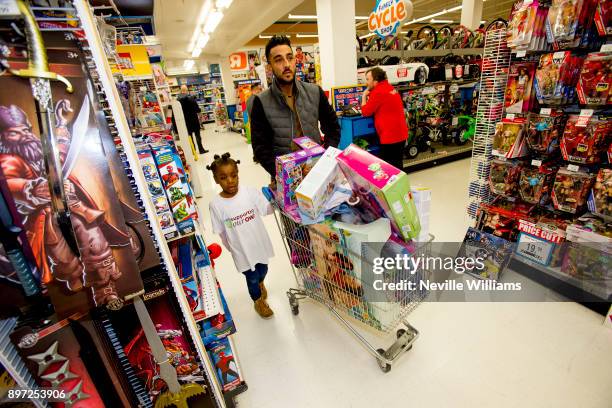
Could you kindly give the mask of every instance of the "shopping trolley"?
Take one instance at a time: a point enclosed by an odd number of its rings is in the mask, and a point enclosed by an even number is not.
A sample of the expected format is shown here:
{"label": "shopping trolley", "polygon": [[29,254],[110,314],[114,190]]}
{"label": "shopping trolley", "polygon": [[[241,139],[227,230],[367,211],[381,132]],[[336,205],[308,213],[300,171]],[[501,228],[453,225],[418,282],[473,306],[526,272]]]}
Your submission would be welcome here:
{"label": "shopping trolley", "polygon": [[[272,199],[275,219],[284,243],[298,287],[289,289],[287,294],[293,315],[299,315],[299,301],[309,298],[326,306],[332,315],[340,321],[365,347],[367,351],[375,357],[381,370],[385,373],[391,371],[391,365],[402,355],[412,348],[413,343],[419,336],[419,331],[407,322],[406,317],[426,296],[428,292],[418,289],[397,291],[391,299],[384,302],[368,301],[364,299],[363,282],[357,270],[363,265],[361,255],[344,244],[336,232],[325,223],[306,226],[295,221],[292,216],[282,211]],[[376,348],[370,344],[357,328],[358,324],[373,328],[379,332],[388,333],[397,328],[395,341],[388,349]],[[386,274],[385,281],[395,282],[428,279],[430,272],[422,270],[415,274],[405,270],[397,270]],[[412,247],[411,256],[426,256],[431,253],[432,234],[427,242]]]}

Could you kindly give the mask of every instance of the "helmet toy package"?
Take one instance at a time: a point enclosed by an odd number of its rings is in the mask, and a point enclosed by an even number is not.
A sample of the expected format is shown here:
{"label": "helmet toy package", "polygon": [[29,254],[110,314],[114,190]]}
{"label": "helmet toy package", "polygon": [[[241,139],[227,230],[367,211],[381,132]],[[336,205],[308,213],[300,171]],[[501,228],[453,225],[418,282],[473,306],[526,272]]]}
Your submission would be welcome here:
{"label": "helmet toy package", "polygon": [[514,161],[508,161],[496,159],[491,162],[489,182],[490,188],[493,193],[499,195],[509,197],[513,196],[517,190],[519,177],[521,173],[522,163]]}
{"label": "helmet toy package", "polygon": [[594,175],[582,172],[575,172],[564,169],[560,169],[557,173],[554,184],[552,197],[555,210],[556,209],[574,214],[581,210],[586,203],[587,196],[594,181]]}
{"label": "helmet toy package", "polygon": [[598,174],[589,199],[588,205],[590,211],[596,214],[607,217],[612,217],[612,169],[601,168]]}
{"label": "helmet toy package", "polygon": [[556,169],[544,166],[535,167],[535,166],[523,168],[520,175],[519,184],[519,190],[521,198],[528,203],[544,206],[550,202],[552,184],[555,177]]}
{"label": "helmet toy package", "polygon": [[496,130],[493,139],[493,155],[509,158],[515,158],[524,156],[528,153],[525,140],[523,136],[526,120],[518,118],[520,119],[504,119],[496,125]]}
{"label": "helmet toy package", "polygon": [[561,112],[553,112],[549,115],[539,114],[530,114],[527,133],[527,143],[530,150],[535,154],[539,156],[555,156],[559,151],[560,138],[563,133],[566,117]]}
{"label": "helmet toy package", "polygon": [[577,88],[578,97],[581,104],[600,105],[604,105],[612,103],[612,93],[609,92],[612,85],[612,53],[590,53],[587,57],[582,67]]}
{"label": "helmet toy package", "polygon": [[595,117],[589,118],[585,126],[580,126],[584,124],[584,119],[577,115],[571,115],[568,120],[565,129],[561,142],[561,149],[564,160],[576,163],[585,164],[599,163],[601,154],[605,152],[609,144],[610,133],[612,126],[609,120],[601,120]]}

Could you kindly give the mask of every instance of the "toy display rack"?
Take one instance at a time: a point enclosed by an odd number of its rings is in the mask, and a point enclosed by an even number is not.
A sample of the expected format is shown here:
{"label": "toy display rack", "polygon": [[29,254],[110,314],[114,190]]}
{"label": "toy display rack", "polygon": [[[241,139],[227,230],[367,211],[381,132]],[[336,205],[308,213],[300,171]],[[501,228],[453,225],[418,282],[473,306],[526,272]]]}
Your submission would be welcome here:
{"label": "toy display rack", "polygon": [[511,56],[506,41],[506,29],[488,31],[485,38],[485,42],[480,82],[480,91],[476,116],[476,128],[473,141],[471,169],[470,170],[468,214],[472,219],[476,219],[476,213],[481,203],[490,203],[493,197],[490,191],[488,180],[492,155],[493,136],[495,132],[495,125],[502,119],[504,95]]}
{"label": "toy display rack", "polygon": [[[156,220],[156,214],[139,162],[138,157],[130,129],[111,72],[94,19],[90,5],[86,0],[73,0],[76,14],[80,20],[92,57],[98,77],[112,114],[119,137],[136,185],[141,196],[146,215],[149,220]],[[150,225],[161,256],[162,261],[166,269],[184,320],[204,368],[204,374],[212,392],[213,399],[217,407],[223,408],[227,406],[221,387],[199,333],[198,327],[192,315],[190,307],[183,291],[182,285],[171,255],[168,245],[158,224],[152,221]]]}

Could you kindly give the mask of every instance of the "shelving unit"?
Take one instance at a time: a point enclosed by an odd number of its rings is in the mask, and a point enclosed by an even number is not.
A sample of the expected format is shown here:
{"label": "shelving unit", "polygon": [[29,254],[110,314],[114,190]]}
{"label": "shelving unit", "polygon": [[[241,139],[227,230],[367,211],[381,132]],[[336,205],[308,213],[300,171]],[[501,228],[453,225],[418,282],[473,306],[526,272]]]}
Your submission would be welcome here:
{"label": "shelving unit", "polygon": [[413,58],[436,57],[441,57],[449,55],[465,56],[476,55],[482,55],[484,52],[484,48],[467,48],[463,49],[446,49],[402,50],[376,51],[366,51],[357,53],[357,58],[365,57],[375,59],[380,59],[386,56],[394,56],[402,58]]}
{"label": "shelving unit", "polygon": [[187,85],[190,94],[195,95],[198,103],[202,112],[200,116],[202,123],[211,123],[215,122],[215,107],[219,101],[224,105],[226,104],[225,98],[225,94],[221,80],[221,75],[216,73],[212,73],[195,76],[177,77],[177,85],[170,86],[170,90],[171,96],[176,97],[180,92],[181,85]]}

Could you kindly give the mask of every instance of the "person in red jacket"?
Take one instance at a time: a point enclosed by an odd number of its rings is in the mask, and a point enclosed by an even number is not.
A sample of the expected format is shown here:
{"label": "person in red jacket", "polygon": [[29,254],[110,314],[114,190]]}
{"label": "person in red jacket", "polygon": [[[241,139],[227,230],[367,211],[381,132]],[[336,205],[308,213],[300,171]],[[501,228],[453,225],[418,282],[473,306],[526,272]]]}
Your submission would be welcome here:
{"label": "person in red jacket", "polygon": [[366,76],[367,90],[363,93],[362,100],[362,112],[363,116],[374,116],[375,127],[380,140],[380,158],[399,169],[403,171],[403,155],[405,142],[408,136],[408,130],[405,117],[403,103],[401,97],[395,89],[388,81],[385,71],[378,67],[374,67],[366,72]]}

